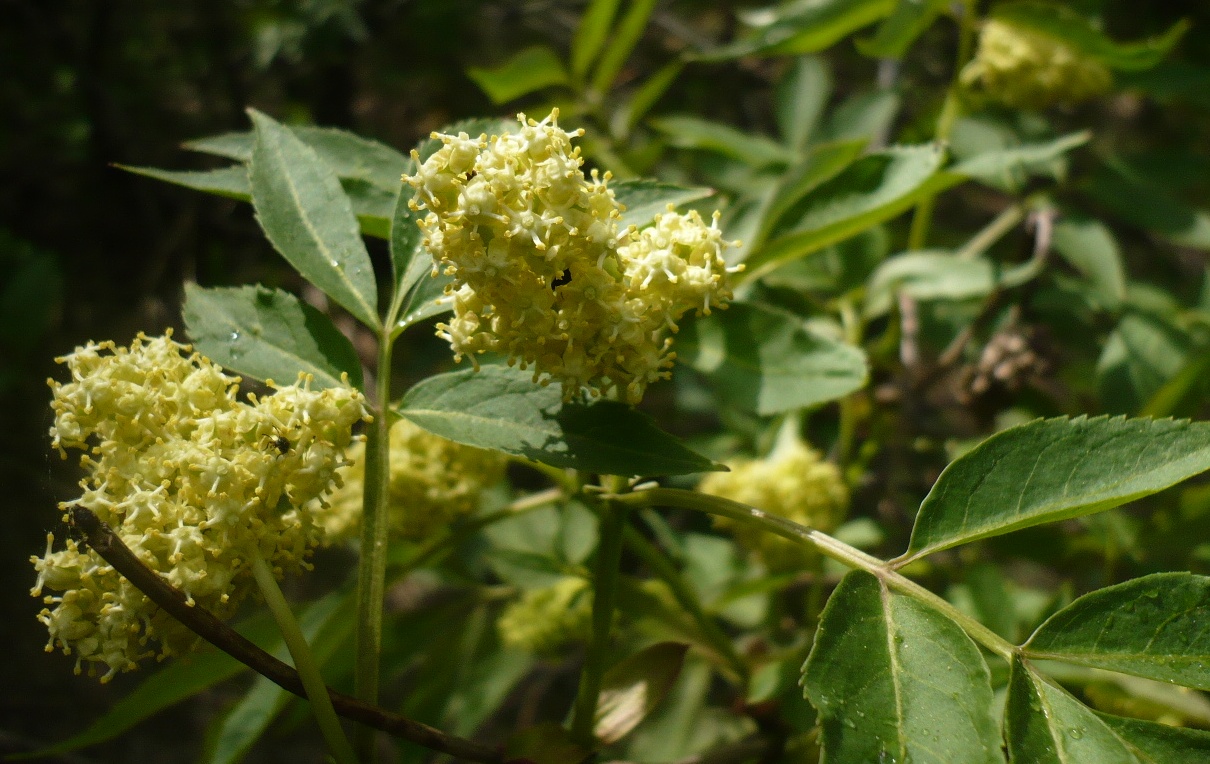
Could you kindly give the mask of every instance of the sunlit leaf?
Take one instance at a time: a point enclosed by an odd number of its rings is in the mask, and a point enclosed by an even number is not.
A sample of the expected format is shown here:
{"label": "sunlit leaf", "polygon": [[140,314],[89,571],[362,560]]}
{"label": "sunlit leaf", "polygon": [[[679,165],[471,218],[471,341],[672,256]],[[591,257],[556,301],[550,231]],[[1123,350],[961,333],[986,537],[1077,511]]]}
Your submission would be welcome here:
{"label": "sunlit leaf", "polygon": [[998,733],[992,714],[993,701],[989,670],[977,647],[957,624],[913,598],[895,593],[870,573],[854,570],[841,581],[825,608],[803,675],[804,693],[819,712],[824,760],[842,762],[907,761],[942,764],[961,761],[969,764],[1003,762]]}
{"label": "sunlit leaf", "polygon": [[1167,420],[1080,417],[1037,420],[996,434],[948,465],[920,507],[905,559],[913,559],[956,545],[1026,527],[1106,510],[1162,490],[1210,468],[1210,423]]}
{"label": "sunlit leaf", "polygon": [[594,733],[596,738],[605,744],[611,744],[621,739],[643,720],[665,697],[679,675],[689,645],[675,642],[662,642],[647,647],[628,657],[608,670],[602,679],[601,691],[596,710]]}
{"label": "sunlit leaf", "polygon": [[571,80],[558,55],[547,46],[533,46],[519,51],[498,67],[492,68],[469,67],[467,75],[497,104],[508,102],[522,96],[553,85],[566,84]]}

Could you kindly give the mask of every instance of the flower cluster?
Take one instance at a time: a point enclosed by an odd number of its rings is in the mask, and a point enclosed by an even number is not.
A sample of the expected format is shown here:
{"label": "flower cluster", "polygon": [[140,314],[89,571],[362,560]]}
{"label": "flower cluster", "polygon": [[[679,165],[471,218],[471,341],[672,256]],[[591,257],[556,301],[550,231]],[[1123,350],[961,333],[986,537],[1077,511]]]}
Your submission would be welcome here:
{"label": "flower cluster", "polygon": [[520,130],[494,137],[434,134],[444,145],[420,165],[415,174],[403,178],[415,188],[412,208],[428,212],[420,221],[425,243],[438,266],[453,277],[454,317],[438,327],[438,335],[450,342],[457,360],[487,352],[500,352],[523,368],[533,367],[535,381],[559,381],[568,400],[585,388],[595,396],[616,389],[630,402],[638,402],[649,383],[666,376],[674,358],[668,333],[677,331],[677,321],[688,309],[706,313],[730,299],[722,253],[729,245],[718,230],[718,214],[708,226],[696,211],[681,216],[670,209],[643,230],[618,228],[623,208],[607,185],[609,174],[584,176],[579,150],[570,143],[581,131],[568,133],[557,126],[557,110],[539,123],[520,115]]}
{"label": "flower cluster", "polygon": [[540,654],[549,654],[572,642],[587,640],[592,632],[591,592],[585,579],[577,577],[566,577],[551,586],[527,591],[503,611],[497,622],[497,629],[502,641],[506,646]]}
{"label": "flower cluster", "polygon": [[[730,472],[709,474],[698,487],[701,491],[745,504],[824,532],[830,532],[842,521],[847,511],[849,500],[848,490],[837,467],[821,458],[820,454],[802,442],[794,429],[786,428],[772,453],[766,459],[729,461]],[[816,558],[811,549],[745,524],[725,518],[715,518],[715,525],[730,532],[740,544],[756,552],[770,569],[785,570],[800,567]]]}
{"label": "flower cluster", "polygon": [[978,87],[990,97],[1010,107],[1026,109],[1041,109],[1057,104],[1076,104],[1104,93],[1112,84],[1112,73],[1102,62],[1070,46],[1067,42],[1040,31],[997,20],[989,20],[982,28],[976,56],[962,72],[962,82],[969,87]]}
{"label": "flower cluster", "polygon": [[[402,538],[416,540],[428,538],[457,519],[474,512],[484,489],[502,480],[506,460],[503,454],[456,443],[429,432],[402,418],[390,428],[389,501],[389,520],[392,533]],[[329,497],[331,508],[321,519],[330,540],[346,537],[358,528],[363,504],[365,465],[365,443],[352,444],[346,455],[348,464],[339,471],[344,484]]]}
{"label": "flower cluster", "polygon": [[[83,496],[59,506],[87,508],[108,524],[141,561],[198,604],[224,618],[232,613],[250,588],[250,555],[259,554],[280,573],[307,566],[306,558],[323,533],[316,520],[351,439],[352,425],[368,416],[362,394],[345,386],[313,392],[303,377],[301,386],[275,387],[274,395],[236,399],[238,379],[168,336],[154,338],[139,336],[129,348],[91,343],[58,360],[68,366],[73,379],[65,384],[51,380],[55,421],[50,431],[57,449],[82,449]],[[160,658],[192,648],[197,636],[154,605],[98,555],[68,538],[65,549],[54,551],[51,534],[44,556],[30,558],[39,574],[32,595],[51,589],[39,618],[50,631],[49,651],[56,645],[76,654],[76,667],[106,665],[103,681],[156,653],[150,642],[158,642]]]}

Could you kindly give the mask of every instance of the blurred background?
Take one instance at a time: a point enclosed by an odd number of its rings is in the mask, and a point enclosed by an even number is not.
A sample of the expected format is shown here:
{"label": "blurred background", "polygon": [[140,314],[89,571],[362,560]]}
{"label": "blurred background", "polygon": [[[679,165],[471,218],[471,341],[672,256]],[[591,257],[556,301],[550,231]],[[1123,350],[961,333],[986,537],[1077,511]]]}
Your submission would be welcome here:
{"label": "blurred background", "polygon": [[[27,593],[35,578],[27,558],[42,551],[46,532],[60,526],[55,503],[73,495],[77,475],[49,449],[48,377],[59,374],[53,358],[90,339],[128,343],[138,330],[152,335],[179,324],[179,304],[186,280],[209,286],[255,282],[296,287],[289,270],[261,235],[248,205],[158,183],[112,167],[118,164],[201,170],[219,163],[179,148],[188,139],[249,128],[244,108],[252,106],[288,123],[341,127],[404,150],[439,126],[470,116],[506,116],[535,101],[494,105],[465,73],[468,66],[496,66],[526,45],[541,43],[566,52],[585,3],[538,0],[110,0],[46,2],[0,0],[0,303],[0,470],[5,526],[0,535],[0,667],[0,754],[33,750],[79,731],[147,674],[125,674],[108,685],[71,674],[71,659],[42,652],[47,632],[34,618],[41,605]],[[1097,140],[1147,158],[1155,178],[1191,205],[1210,208],[1210,4],[1195,0],[1160,2],[1085,2],[1073,4],[1099,10],[1111,34],[1127,40],[1161,32],[1183,17],[1194,25],[1168,63],[1139,87],[1056,118],[1074,128],[1092,127]],[[772,132],[771,90],[786,62],[755,58],[688,66],[654,110],[710,117],[754,132]],[[644,78],[686,50],[728,41],[736,32],[735,9],[753,4],[671,0],[659,3],[643,38],[619,75],[619,88]],[[209,719],[237,693],[219,688],[142,724],[132,733],[62,761],[194,762]],[[936,23],[900,65],[898,86],[905,95],[895,134],[924,141],[951,68],[955,38],[952,23]],[[1204,246],[1176,247],[1163,260],[1150,257],[1156,236],[1126,223],[1118,231],[1131,274],[1163,282],[1192,301],[1206,264]],[[826,53],[836,73],[837,98],[878,78],[879,62],[862,57],[846,39]],[[305,738],[256,748],[250,761],[307,762],[317,748]],[[979,203],[947,198],[938,215],[962,216]]]}

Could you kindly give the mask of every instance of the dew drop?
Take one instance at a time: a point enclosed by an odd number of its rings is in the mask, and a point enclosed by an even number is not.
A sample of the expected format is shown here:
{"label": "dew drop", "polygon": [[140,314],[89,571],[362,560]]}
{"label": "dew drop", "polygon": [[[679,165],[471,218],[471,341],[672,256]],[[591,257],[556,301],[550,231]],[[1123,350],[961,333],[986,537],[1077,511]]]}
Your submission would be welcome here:
{"label": "dew drop", "polygon": [[1084,729],[1080,727],[1074,727],[1068,730],[1068,735],[1074,739],[1081,739],[1084,735]]}
{"label": "dew drop", "polygon": [[340,263],[337,259],[333,259],[331,260],[330,261],[330,265],[335,268],[340,268]]}
{"label": "dew drop", "polygon": [[239,340],[241,336],[240,331],[232,331],[229,336],[228,340],[233,343]]}

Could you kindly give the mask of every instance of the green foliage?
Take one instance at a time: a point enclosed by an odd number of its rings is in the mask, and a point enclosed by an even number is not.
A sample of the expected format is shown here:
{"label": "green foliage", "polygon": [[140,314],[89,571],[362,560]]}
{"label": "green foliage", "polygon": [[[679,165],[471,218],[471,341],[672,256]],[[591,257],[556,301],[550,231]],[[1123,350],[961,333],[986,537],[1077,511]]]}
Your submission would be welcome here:
{"label": "green foliage", "polygon": [[[328,677],[374,705],[380,678],[403,714],[443,730],[400,745],[398,760],[423,762],[448,734],[475,738],[488,753],[549,764],[598,759],[873,762],[1196,762],[1210,755],[1210,554],[1210,497],[1210,407],[1210,186],[1205,182],[1206,67],[1181,54],[1186,21],[1147,15],[1147,39],[1119,42],[1089,14],[1102,4],[802,0],[739,13],[739,34],[716,40],[723,8],[686,21],[651,0],[591,0],[568,39],[530,40],[487,62],[468,55],[464,72],[495,105],[522,103],[536,120],[555,108],[622,209],[595,215],[617,223],[618,247],[670,208],[695,211],[722,230],[733,298],[725,309],[675,314],[651,341],[667,336],[679,368],[650,387],[642,408],[560,387],[487,351],[458,371],[417,337],[427,331],[448,339],[457,281],[449,259],[435,263],[419,223],[449,201],[407,182],[444,144],[430,135],[410,154],[346,131],[282,123],[251,109],[253,129],[190,141],[184,148],[235,164],[194,171],[121,166],[141,176],[250,204],[268,241],[292,270],[268,283],[308,287],[307,302],[280,287],[185,285],[182,319],[198,352],[251,379],[371,387],[376,407],[353,484],[361,493],[356,600],[330,593],[307,605],[302,622]],[[393,493],[389,425],[401,416],[437,436],[504,455],[508,477],[474,498],[477,510],[413,545],[389,537],[384,517]],[[991,19],[1041,34],[1118,72],[1126,87],[1094,104],[1031,111],[991,105],[962,78]],[[805,439],[844,476],[848,520],[830,535],[756,508],[693,490],[696,476],[742,459],[767,459]],[[593,601],[593,629],[540,656],[501,639],[496,623],[510,600],[570,579]],[[87,730],[44,753],[91,746],[238,672],[222,654],[206,653],[156,673]],[[239,761],[263,738],[293,732],[305,714],[262,676],[212,726],[208,761]],[[520,214],[490,199],[464,214],[464,235],[490,253],[524,248],[553,208]],[[698,517],[704,513],[808,547],[796,570],[772,570]],[[476,139],[517,131],[517,122],[479,116],[440,129]],[[58,293],[57,268],[21,262],[21,283],[37,295]],[[1183,123],[1183,145],[1168,149],[1146,131]],[[505,311],[485,305],[468,331],[493,332]],[[29,308],[16,287],[1,292],[7,323]],[[587,279],[575,265],[539,289],[579,288]],[[516,228],[485,242],[482,215]],[[669,264],[687,245],[668,240],[653,248]],[[432,481],[454,491],[466,476],[437,471]],[[554,328],[538,354],[567,353]],[[647,281],[678,283],[671,266],[658,267]],[[560,252],[536,246],[524,256],[547,263]],[[341,553],[316,558],[341,572]],[[601,321],[588,310],[562,321]]]}

